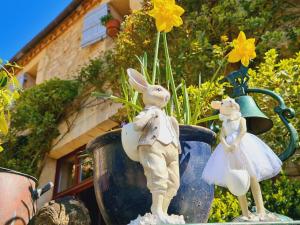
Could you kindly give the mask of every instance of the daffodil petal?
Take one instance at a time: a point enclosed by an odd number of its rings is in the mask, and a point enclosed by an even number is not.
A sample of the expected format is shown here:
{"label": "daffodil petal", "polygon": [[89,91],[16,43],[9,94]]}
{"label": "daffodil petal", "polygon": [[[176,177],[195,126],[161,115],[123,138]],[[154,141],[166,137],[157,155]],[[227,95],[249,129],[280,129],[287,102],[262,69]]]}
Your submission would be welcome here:
{"label": "daffodil petal", "polygon": [[228,61],[231,63],[234,63],[240,61],[241,59],[241,58],[237,50],[235,49],[234,49],[229,53],[228,57]]}
{"label": "daffodil petal", "polygon": [[244,32],[242,31],[240,31],[240,32],[237,39],[238,42],[242,42],[246,41],[246,36]]}
{"label": "daffodil petal", "polygon": [[184,13],[184,9],[181,7],[177,5],[176,6],[175,4],[174,9],[173,11],[175,15],[176,13],[176,15],[180,16]]}
{"label": "daffodil petal", "polygon": [[174,26],[178,26],[182,25],[183,21],[180,17],[184,12],[184,9],[176,4],[175,0],[152,0],[152,1],[154,8],[148,12],[149,15],[155,18],[155,20],[156,26],[158,31],[170,32],[173,28]]}
{"label": "daffodil petal", "polygon": [[255,38],[250,38],[246,40],[248,41],[246,42],[248,42],[254,45],[255,43]]}
{"label": "daffodil petal", "polygon": [[172,21],[174,24],[174,26],[178,26],[177,27],[183,24],[183,22],[181,18],[182,17],[174,17],[173,16]]}
{"label": "daffodil petal", "polygon": [[155,17],[156,11],[157,10],[153,9],[149,11],[148,10],[148,15],[153,16],[151,17]]}
{"label": "daffodil petal", "polygon": [[229,53],[228,62],[234,63],[235,62],[241,61],[242,64],[247,67],[249,64],[249,62],[250,60],[255,58],[256,57],[255,46],[255,39],[253,38],[247,39],[245,33],[242,31],[241,30],[237,38],[233,40],[233,50]]}
{"label": "daffodil petal", "polygon": [[165,30],[166,28],[166,24],[167,23],[163,22],[156,20],[156,24],[157,30],[161,32]]}
{"label": "daffodil petal", "polygon": [[248,67],[250,59],[248,58],[250,57],[245,56],[243,58],[242,56],[241,63],[246,67]]}

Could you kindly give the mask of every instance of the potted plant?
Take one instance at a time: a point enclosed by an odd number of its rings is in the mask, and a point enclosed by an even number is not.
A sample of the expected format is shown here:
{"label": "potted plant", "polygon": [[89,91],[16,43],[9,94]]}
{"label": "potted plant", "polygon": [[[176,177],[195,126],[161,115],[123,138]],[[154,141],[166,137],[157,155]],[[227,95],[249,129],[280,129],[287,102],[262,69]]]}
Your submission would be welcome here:
{"label": "potted plant", "polygon": [[[47,191],[52,187],[52,183],[47,184],[45,187],[39,190],[35,190],[37,179],[29,175],[25,174],[9,169],[0,167],[0,193],[4,196],[0,202],[0,224],[27,224],[36,212],[36,201],[40,195]],[[20,85],[13,72],[15,68],[20,68],[15,64],[5,63],[4,65],[0,58],[0,136],[1,134],[0,140],[8,133],[9,127],[9,122],[11,106],[15,100],[19,98]],[[4,150],[0,144],[0,152]]]}
{"label": "potted plant", "polygon": [[120,21],[114,18],[113,17],[109,12],[106,16],[101,17],[101,24],[104,26],[106,26],[106,32],[110,37],[115,38],[119,32],[120,28]]}
{"label": "potted plant", "polygon": [[[198,223],[207,221],[214,194],[214,187],[204,182],[201,178],[202,171],[211,153],[211,146],[215,140],[215,133],[209,129],[196,125],[206,120],[199,120],[197,116],[201,110],[200,98],[197,99],[192,112],[188,93],[188,89],[184,80],[180,84],[176,84],[173,76],[167,41],[167,32],[171,31],[174,26],[179,26],[172,21],[181,21],[181,16],[184,10],[172,2],[167,2],[171,7],[166,7],[164,2],[161,6],[159,1],[154,1],[154,9],[148,13],[155,18],[158,31],[157,36],[155,54],[153,65],[152,74],[148,72],[147,53],[142,57],[137,57],[141,64],[142,72],[145,77],[150,84],[160,83],[165,85],[172,96],[170,102],[165,109],[167,114],[175,116],[180,123],[180,140],[182,151],[180,158],[180,176],[181,184],[176,197],[172,201],[169,210],[169,214],[177,214],[185,216],[186,222],[191,223]],[[140,164],[129,159],[123,149],[121,141],[121,129],[117,129],[100,136],[93,140],[87,147],[87,151],[93,153],[94,159],[94,183],[97,200],[102,216],[107,224],[127,224],[138,216],[150,211],[151,199],[151,195],[146,185],[146,179]],[[143,107],[141,97],[132,88],[128,82],[127,77],[123,71],[121,74],[121,87],[122,97],[113,95],[96,92],[92,95],[102,98],[110,99],[116,102],[124,104],[125,116],[125,121],[130,123]],[[159,41],[162,35],[163,41],[163,49],[165,57],[165,76],[162,76],[158,64]],[[161,16],[158,14],[163,14],[172,7],[177,9],[172,12],[174,18],[169,18],[167,22],[164,26],[160,26],[164,21],[160,21]],[[220,69],[219,67],[213,77],[215,78]]]}

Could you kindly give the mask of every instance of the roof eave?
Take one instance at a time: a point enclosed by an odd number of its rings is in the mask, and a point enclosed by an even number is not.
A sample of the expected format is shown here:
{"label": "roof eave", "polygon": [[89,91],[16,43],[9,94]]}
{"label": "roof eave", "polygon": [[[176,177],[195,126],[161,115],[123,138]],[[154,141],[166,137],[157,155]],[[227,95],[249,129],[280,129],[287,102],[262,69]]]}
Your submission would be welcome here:
{"label": "roof eave", "polygon": [[40,32],[30,41],[19,51],[13,56],[10,60],[11,63],[16,62],[23,56],[27,53],[28,53],[30,49],[31,49],[37,44],[50,33],[65,19],[81,4],[84,0],[73,0],[57,17]]}

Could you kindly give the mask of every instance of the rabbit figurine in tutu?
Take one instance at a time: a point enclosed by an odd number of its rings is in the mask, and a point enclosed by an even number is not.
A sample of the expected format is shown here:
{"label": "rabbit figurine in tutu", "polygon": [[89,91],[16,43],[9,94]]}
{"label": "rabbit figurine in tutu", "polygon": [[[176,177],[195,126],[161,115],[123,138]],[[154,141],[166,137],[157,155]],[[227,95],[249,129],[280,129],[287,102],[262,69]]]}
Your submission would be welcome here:
{"label": "rabbit figurine in tutu", "polygon": [[126,125],[122,128],[122,143],[125,151],[130,158],[142,164],[147,181],[147,186],[152,195],[152,204],[151,208],[152,216],[155,216],[157,223],[174,224],[184,223],[183,216],[178,216],[174,215],[170,216],[167,214],[168,208],[172,199],[176,194],[180,184],[179,171],[179,154],[181,151],[179,139],[179,126],[177,120],[173,117],[168,117],[162,108],[166,106],[170,98],[170,94],[166,89],[161,86],[148,84],[143,75],[133,69],[128,69],[127,73],[129,77],[129,83],[135,90],[142,94],[143,101],[145,106],[143,110],[135,117],[133,122]]}
{"label": "rabbit figurine in tutu", "polygon": [[[254,135],[247,132],[246,121],[241,115],[239,106],[234,99],[228,98],[221,101],[213,101],[211,104],[213,108],[220,111],[219,117],[222,122],[222,127],[220,135],[220,143],[213,152],[203,171],[202,178],[210,184],[214,184],[228,188],[234,195],[238,196],[239,203],[242,211],[242,220],[256,220],[266,221],[274,219],[271,214],[266,214],[260,187],[259,182],[277,175],[281,169],[282,162],[277,156],[264,142]],[[246,194],[250,185],[257,210],[257,216],[249,212]]]}

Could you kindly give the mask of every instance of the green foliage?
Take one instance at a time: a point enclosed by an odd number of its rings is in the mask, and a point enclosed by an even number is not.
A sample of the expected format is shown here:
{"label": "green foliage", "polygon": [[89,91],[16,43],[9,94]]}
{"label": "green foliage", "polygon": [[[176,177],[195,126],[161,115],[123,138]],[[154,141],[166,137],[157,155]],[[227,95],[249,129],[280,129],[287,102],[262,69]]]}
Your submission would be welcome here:
{"label": "green foliage", "polygon": [[[225,87],[228,86],[226,83],[219,83],[219,80],[211,82],[209,81],[199,85],[200,86],[189,86],[187,89],[188,96],[191,114],[191,119],[190,124],[195,125],[199,124],[204,118],[211,116],[214,112],[210,105],[210,104],[213,100],[222,98],[225,94]],[[184,107],[182,105],[184,100],[183,96],[179,96],[180,104],[180,108]],[[205,126],[208,124],[202,123],[201,124],[201,125]]]}
{"label": "green foliage", "polygon": [[[152,72],[152,76],[151,77],[148,71],[148,63],[149,61],[146,52],[143,57],[136,57],[140,63],[142,72],[145,78],[150,83],[159,84],[164,83],[171,95],[172,96],[168,104],[165,108],[168,115],[176,117],[180,124],[198,124],[199,116],[204,115],[208,107],[211,100],[223,93],[223,88],[224,84],[218,84],[215,79],[223,65],[223,63],[220,64],[210,82],[207,82],[201,85],[201,76],[199,76],[199,83],[197,88],[192,86],[191,85],[188,89],[184,80],[176,84],[174,79],[173,72],[169,54],[166,33],[163,33],[163,49],[165,53],[164,57],[166,62],[165,75],[161,75],[161,69],[158,65]],[[143,107],[142,101],[138,94],[130,85],[123,70],[122,69],[121,80],[121,97],[111,94],[107,94],[99,92],[94,92],[94,96],[105,98],[108,98],[116,102],[124,104],[124,108],[120,113],[120,117],[127,121],[132,121],[135,116],[140,112]],[[214,53],[223,56],[224,50],[218,46],[214,46]],[[158,32],[156,43],[157,43],[155,52],[160,53],[159,43],[160,39],[160,33]],[[153,65],[157,65],[160,60],[156,54]],[[222,61],[224,62],[224,56]]]}
{"label": "green foliage", "polygon": [[[276,181],[269,180],[262,182],[262,187],[265,204],[265,207],[272,212],[276,212],[281,214],[286,215],[296,220],[300,220],[300,180],[295,180],[289,179],[285,176],[280,176],[280,178],[275,180]],[[253,205],[253,200],[252,203]]]}
{"label": "green foliage", "polygon": [[[271,48],[275,48],[281,51],[284,58],[293,55],[300,47],[299,29],[300,21],[299,16],[296,15],[300,7],[299,3],[290,3],[285,0],[267,1],[269,0],[250,1],[246,0],[204,1],[184,0],[179,2],[186,11],[183,18],[184,24],[180,27],[175,29],[168,35],[169,49],[174,77],[178,84],[184,78],[187,86],[196,84],[200,73],[203,81],[210,80],[216,69],[220,64],[223,56],[214,53],[214,46],[220,46],[225,44],[220,37],[226,34],[230,40],[236,37],[240,30],[244,31],[248,37],[256,37],[258,59],[254,62],[259,63],[264,53]],[[141,56],[147,51],[148,58],[153,58],[155,46],[155,28],[154,21],[151,17],[147,15],[147,10],[152,6],[146,1],[145,8],[141,11],[135,12],[127,17],[123,25],[123,30],[118,37],[115,50],[116,58],[116,65],[125,68],[131,67],[136,68],[140,67],[134,57]],[[161,73],[165,73],[165,61],[163,57],[159,57],[160,59],[159,63],[162,69]],[[220,74],[226,75],[225,70],[221,70]],[[149,68],[152,68],[152,62],[149,62]],[[149,73],[153,72],[149,69]]]}
{"label": "green foliage", "polygon": [[17,65],[13,65],[9,63],[7,63],[3,64],[2,60],[0,58],[0,134],[2,137],[0,140],[0,152],[4,151],[1,145],[3,136],[6,136],[8,132],[10,120],[11,105],[19,98],[19,93],[20,89],[18,81],[14,75],[14,69],[18,67]]}
{"label": "green foliage", "polygon": [[[285,215],[292,218],[296,220],[300,218],[300,181],[287,178],[285,175],[280,175],[274,180],[268,180],[261,182],[261,187],[263,195],[265,207],[270,211]],[[210,213],[209,222],[225,222],[232,221],[233,218],[239,216],[241,213],[239,205],[237,198],[230,193],[227,189],[219,187],[215,187],[215,196]],[[249,206],[250,210],[254,205],[254,202],[249,191],[248,200],[250,204]]]}
{"label": "green foliage", "polygon": [[73,79],[77,81],[83,86],[87,87],[87,89],[90,88],[95,88],[98,90],[108,91],[106,90],[110,88],[118,87],[118,82],[115,75],[119,73],[117,72],[119,68],[115,65],[116,62],[114,57],[111,51],[107,51],[100,56],[102,57],[99,57],[92,59],[77,72],[73,77]]}
{"label": "green foliage", "polygon": [[0,166],[9,168],[34,175],[38,175],[38,164],[43,158],[46,152],[51,148],[53,139],[59,135],[58,125],[64,117],[67,108],[78,95],[79,83],[74,81],[61,80],[57,79],[53,79],[26,90],[16,102],[12,113],[11,128],[6,139],[6,150],[0,157]]}
{"label": "green foliage", "polygon": [[[278,55],[275,49],[272,49],[265,53],[264,61],[259,64],[255,69],[250,69],[249,72],[250,77],[249,86],[269,89],[279,94],[284,100],[287,106],[293,108],[297,115],[291,121],[295,128],[300,132],[300,101],[299,103],[300,95],[300,52],[296,53],[295,56],[296,57],[278,60]],[[274,113],[274,108],[277,103],[272,98],[259,94],[254,95],[254,97],[261,109],[271,118],[274,123],[274,127],[268,132],[261,136],[271,147],[274,150],[278,153],[284,149],[288,141],[287,136],[287,131],[277,114]],[[294,156],[299,156],[299,153]]]}
{"label": "green foliage", "polygon": [[210,211],[209,222],[225,222],[232,221],[233,218],[238,217],[241,213],[241,212],[237,198],[230,193],[227,189],[220,187],[215,186],[215,194],[211,209]]}
{"label": "green foliage", "polygon": [[[125,17],[125,21],[122,25],[122,30],[119,34],[116,40],[116,45],[113,53],[115,57],[115,62],[114,64],[120,68],[126,68],[130,67],[134,68],[140,66],[135,56],[143,56],[147,51],[148,57],[152,59],[154,55],[156,32],[156,28],[152,18],[144,11],[137,11],[128,16]],[[150,9],[148,5],[145,10]],[[152,68],[152,64],[148,66]]]}
{"label": "green foliage", "polygon": [[101,20],[101,24],[105,26],[107,23],[109,21],[114,18],[112,16],[110,13],[105,16],[101,17],[100,22]]}

